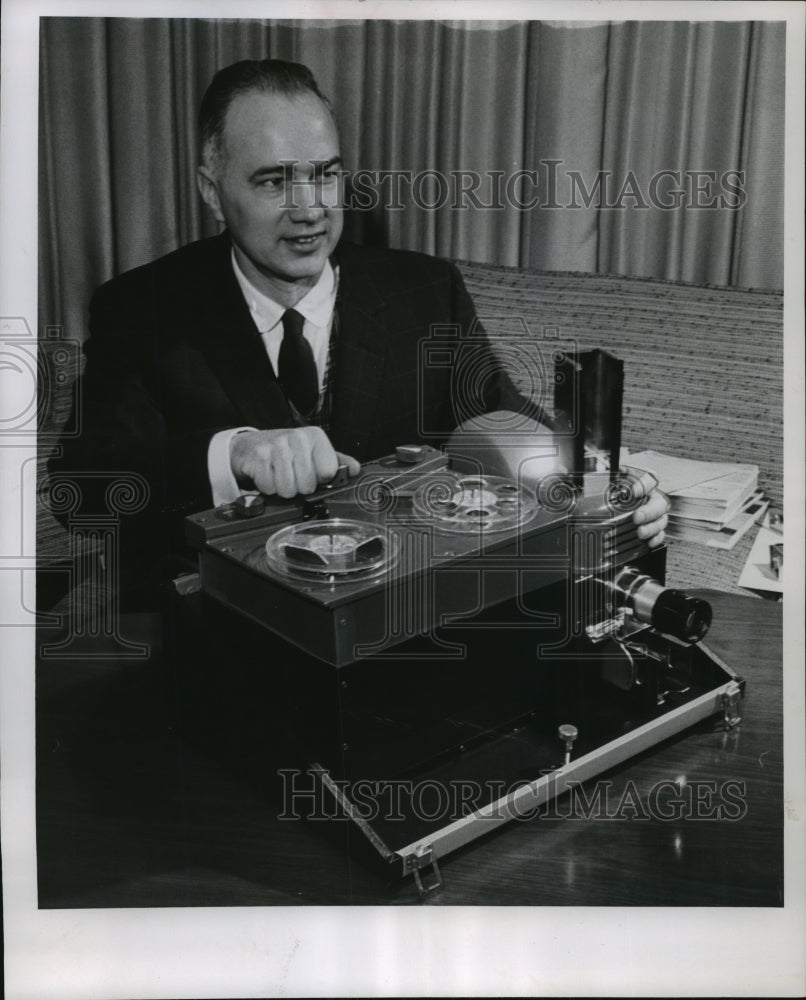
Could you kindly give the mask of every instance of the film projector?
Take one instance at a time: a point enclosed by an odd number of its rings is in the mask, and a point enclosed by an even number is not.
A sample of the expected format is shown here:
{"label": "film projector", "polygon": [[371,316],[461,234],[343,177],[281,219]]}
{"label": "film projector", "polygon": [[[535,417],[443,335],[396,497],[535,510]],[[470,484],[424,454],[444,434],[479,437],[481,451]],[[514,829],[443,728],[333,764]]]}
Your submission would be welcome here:
{"label": "film projector", "polygon": [[212,701],[239,713],[239,732],[262,730],[271,744],[266,781],[301,774],[318,789],[317,808],[353,825],[356,839],[392,875],[413,875],[421,895],[440,885],[438,862],[443,856],[711,715],[730,728],[738,722],[744,682],[701,643],[712,617],[709,605],[664,585],[665,551],[640,541],[632,515],[645,496],[638,473],[619,470],[622,364],[601,350],[558,357],[554,406],[544,413],[548,431],[514,432],[493,414],[468,428],[443,452],[424,444],[402,445],[391,455],[366,464],[352,480],[342,474],[315,495],[288,500],[253,495],[186,519],[187,539],[198,552],[202,627],[196,645],[208,659],[224,655],[239,673],[218,670]]}

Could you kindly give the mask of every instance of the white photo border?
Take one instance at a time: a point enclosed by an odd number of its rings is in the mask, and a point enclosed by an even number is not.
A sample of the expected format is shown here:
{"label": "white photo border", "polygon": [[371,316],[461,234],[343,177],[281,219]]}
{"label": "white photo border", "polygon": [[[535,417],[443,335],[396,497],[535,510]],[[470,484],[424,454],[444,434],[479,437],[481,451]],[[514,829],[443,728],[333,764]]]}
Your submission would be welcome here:
{"label": "white photo border", "polygon": [[[199,0],[93,0],[54,2],[5,0],[2,10],[2,109],[0,113],[0,182],[2,186],[1,324],[24,317],[35,335],[37,326],[37,160],[38,18],[45,16],[369,18],[515,20],[786,20],[787,26],[785,297],[786,374],[785,479],[787,546],[785,624],[785,825],[786,905],[780,909],[597,908],[272,907],[39,911],[37,907],[34,778],[34,638],[32,627],[4,628],[0,680],[2,846],[6,997],[10,998],[95,998],[240,997],[292,995],[802,995],[804,991],[804,829],[803,520],[804,498],[803,319],[804,5],[800,3],[687,3],[381,2],[267,2]],[[19,547],[20,566],[35,549],[35,518],[21,515],[21,502],[33,506],[35,469],[30,445],[0,448],[0,484],[20,483],[20,469],[25,468],[24,497],[2,486],[3,541]],[[2,604],[20,603],[19,585],[0,578]]]}

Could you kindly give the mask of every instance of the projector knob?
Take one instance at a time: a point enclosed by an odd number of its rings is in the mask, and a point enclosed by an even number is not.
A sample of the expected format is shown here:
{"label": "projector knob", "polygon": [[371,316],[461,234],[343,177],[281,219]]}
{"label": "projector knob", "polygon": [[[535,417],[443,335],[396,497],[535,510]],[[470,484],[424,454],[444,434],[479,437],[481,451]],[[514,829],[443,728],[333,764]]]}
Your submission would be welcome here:
{"label": "projector knob", "polygon": [[563,741],[565,749],[564,764],[567,765],[570,761],[571,750],[578,735],[578,731],[576,727],[570,724],[561,724],[558,729],[558,737]]}
{"label": "projector knob", "polygon": [[421,445],[402,445],[395,448],[395,456],[396,460],[404,464],[417,464],[425,458],[426,454],[426,447]]}

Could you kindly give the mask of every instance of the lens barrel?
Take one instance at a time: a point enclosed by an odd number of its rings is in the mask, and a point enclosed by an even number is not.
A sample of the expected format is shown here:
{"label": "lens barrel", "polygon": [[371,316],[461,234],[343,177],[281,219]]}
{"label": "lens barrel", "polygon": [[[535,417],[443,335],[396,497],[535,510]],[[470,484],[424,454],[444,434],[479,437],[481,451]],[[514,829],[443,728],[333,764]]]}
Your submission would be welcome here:
{"label": "lens barrel", "polygon": [[711,624],[713,610],[707,602],[690,596],[681,591],[666,587],[634,567],[628,566],[622,569],[613,583],[608,585],[616,597],[619,606],[628,608],[638,621],[690,644],[703,638]]}
{"label": "lens barrel", "polygon": [[653,607],[651,622],[652,626],[662,632],[676,637],[686,642],[696,642],[703,638],[710,626],[712,618],[712,607],[703,600],[691,597],[681,591],[672,589],[664,589],[658,597]]}

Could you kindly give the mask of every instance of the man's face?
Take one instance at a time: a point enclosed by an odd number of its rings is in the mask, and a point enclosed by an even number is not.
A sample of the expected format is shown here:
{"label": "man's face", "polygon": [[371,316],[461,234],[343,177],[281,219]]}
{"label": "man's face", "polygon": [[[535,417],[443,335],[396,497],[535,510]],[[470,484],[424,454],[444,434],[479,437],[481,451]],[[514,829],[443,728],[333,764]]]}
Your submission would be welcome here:
{"label": "man's face", "polygon": [[342,231],[339,171],[341,166],[338,134],[328,109],[315,95],[307,93],[289,96],[254,91],[235,98],[227,110],[220,161],[213,170],[202,166],[198,172],[201,194],[218,219],[227,225],[239,264],[251,282],[282,305],[293,306],[317,280]]}

